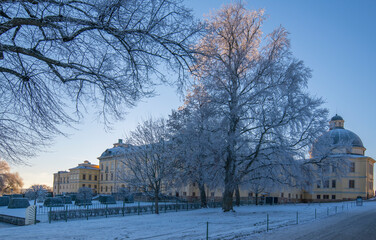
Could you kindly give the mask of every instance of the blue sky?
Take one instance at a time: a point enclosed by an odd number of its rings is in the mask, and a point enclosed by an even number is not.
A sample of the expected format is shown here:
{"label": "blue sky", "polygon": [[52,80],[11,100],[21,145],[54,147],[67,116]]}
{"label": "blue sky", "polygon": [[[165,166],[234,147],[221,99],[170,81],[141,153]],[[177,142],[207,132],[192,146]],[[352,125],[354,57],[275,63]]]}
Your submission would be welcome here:
{"label": "blue sky", "polygon": [[[376,130],[376,125],[374,121],[376,117],[376,68],[376,1],[370,0],[351,1],[347,0],[334,0],[330,1],[320,0],[303,1],[299,0],[252,0],[246,5],[248,9],[258,9],[263,8],[268,16],[263,28],[264,33],[269,33],[275,28],[281,25],[289,31],[292,49],[294,56],[304,61],[306,65],[312,69],[313,76],[309,83],[309,92],[314,95],[323,98],[331,116],[337,113],[345,119],[345,127],[359,135],[367,149],[366,154],[376,159],[376,141],[374,137]],[[157,89],[159,96],[143,101],[135,109],[130,109],[126,120],[114,123],[112,132],[106,132],[103,126],[89,113],[81,124],[74,129],[68,129],[69,137],[57,137],[51,147],[37,157],[29,160],[30,166],[12,166],[12,170],[19,172],[25,183],[25,187],[34,184],[43,184],[52,185],[52,174],[60,170],[67,170],[86,160],[98,163],[97,157],[120,138],[124,138],[125,133],[135,128],[138,122],[150,116],[165,117],[170,113],[171,109],[175,109],[181,105],[181,99],[171,87],[160,87]],[[197,18],[201,18],[205,14],[232,1],[210,0],[185,0],[186,5],[192,9]]]}

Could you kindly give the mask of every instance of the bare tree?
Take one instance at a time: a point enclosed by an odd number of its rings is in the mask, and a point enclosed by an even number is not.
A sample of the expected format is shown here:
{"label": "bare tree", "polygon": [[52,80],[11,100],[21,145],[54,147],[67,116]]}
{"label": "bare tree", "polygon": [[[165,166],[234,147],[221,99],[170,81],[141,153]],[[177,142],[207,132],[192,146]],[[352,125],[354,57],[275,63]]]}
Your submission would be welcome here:
{"label": "bare tree", "polygon": [[26,190],[25,196],[30,199],[34,200],[34,205],[36,205],[36,202],[38,198],[45,198],[45,197],[47,193],[50,189],[51,188],[45,185],[32,185],[31,187]]}
{"label": "bare tree", "polygon": [[22,178],[17,174],[19,173],[12,173],[10,172],[10,168],[7,162],[3,161],[0,161],[0,194],[8,193],[16,193],[20,192],[21,188],[22,188],[23,184]]}
{"label": "bare tree", "polygon": [[300,165],[297,160],[304,154],[306,155],[310,145],[325,129],[327,110],[320,108],[322,100],[309,96],[305,90],[307,86],[307,82],[311,75],[310,71],[303,63],[292,56],[286,30],[281,27],[275,30],[264,38],[261,29],[264,20],[263,11],[249,11],[240,3],[226,5],[207,20],[207,33],[200,41],[196,48],[201,52],[194,67],[196,77],[205,87],[212,98],[212,103],[221,111],[222,127],[226,132],[224,139],[226,152],[224,156],[224,160],[219,163],[224,169],[224,180],[223,211],[232,211],[233,194],[235,189],[247,175],[263,165],[264,173],[282,183],[295,185],[300,182],[295,179],[303,179],[299,171]]}
{"label": "bare tree", "polygon": [[[189,10],[182,6],[181,0],[153,0],[149,1],[129,0],[90,0],[78,1],[46,0],[23,0],[13,1],[7,0],[0,2],[0,155],[7,160],[20,161],[22,157],[31,157],[35,150],[50,140],[55,134],[60,133],[59,125],[69,125],[80,119],[82,112],[90,104],[98,109],[97,113],[106,124],[123,116],[126,108],[134,106],[140,98],[150,96],[156,83],[167,82],[164,68],[175,71],[177,81],[167,81],[183,83],[186,71],[192,59],[192,53],[189,46],[199,29]],[[75,109],[75,114],[70,113]]]}
{"label": "bare tree", "polygon": [[167,128],[164,120],[162,119],[155,120],[149,119],[139,124],[135,130],[130,133],[126,143],[132,144],[124,156],[122,169],[118,175],[119,181],[126,183],[129,186],[145,193],[150,193],[154,199],[155,203],[155,213],[159,214],[158,204],[160,195],[165,188],[171,185],[174,179],[173,178],[176,172],[176,160],[171,156],[171,152]]}

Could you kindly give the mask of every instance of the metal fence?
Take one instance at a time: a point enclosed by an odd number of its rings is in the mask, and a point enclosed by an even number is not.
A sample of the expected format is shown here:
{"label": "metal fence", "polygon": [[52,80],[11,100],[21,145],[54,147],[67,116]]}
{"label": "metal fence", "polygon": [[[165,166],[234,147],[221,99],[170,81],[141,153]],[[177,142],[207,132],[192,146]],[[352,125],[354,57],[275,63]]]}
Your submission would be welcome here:
{"label": "metal fence", "polygon": [[[154,202],[145,202],[123,203],[118,202],[115,204],[109,204],[93,203],[92,205],[80,206],[73,205],[71,204],[59,207],[40,207],[37,211],[38,220],[45,219],[43,216],[47,216],[50,223],[53,221],[67,221],[71,219],[86,219],[98,217],[108,217],[117,215],[119,216],[132,215],[151,214],[155,213],[156,209]],[[184,211],[188,211],[202,208],[200,202],[159,202],[158,207],[160,213]],[[208,202],[207,205],[210,208],[217,208],[222,207],[222,202]],[[250,205],[251,201],[241,201],[239,205]]]}

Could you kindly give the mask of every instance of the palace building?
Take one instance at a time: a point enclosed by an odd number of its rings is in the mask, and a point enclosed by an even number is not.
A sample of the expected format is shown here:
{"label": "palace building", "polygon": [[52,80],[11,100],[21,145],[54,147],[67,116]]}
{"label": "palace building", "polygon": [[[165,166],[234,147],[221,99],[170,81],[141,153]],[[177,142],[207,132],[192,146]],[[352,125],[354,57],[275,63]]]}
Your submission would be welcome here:
{"label": "palace building", "polygon": [[[275,197],[279,199],[278,202],[327,201],[334,201],[354,199],[360,196],[365,199],[369,198],[374,196],[373,181],[373,168],[375,161],[373,158],[365,155],[366,148],[359,136],[344,127],[344,119],[340,116],[336,115],[329,121],[329,130],[321,137],[317,141],[316,146],[325,144],[329,150],[326,156],[326,161],[335,160],[331,162],[344,163],[346,170],[343,174],[338,175],[334,165],[325,170],[323,176],[317,176],[317,180],[313,182],[309,191],[290,187],[280,187],[278,191],[268,192],[260,192],[256,193],[244,186],[240,186],[240,198],[245,199],[253,198],[256,196]],[[127,151],[133,151],[134,146],[123,143],[122,138],[117,141],[112,148],[107,149],[98,157],[99,165],[92,164],[87,161],[68,171],[60,171],[54,174],[54,195],[60,194],[77,192],[80,187],[92,187],[93,193],[104,194],[114,194],[118,192],[119,188],[129,187],[126,182],[119,180],[119,174],[127,155]],[[199,199],[200,193],[197,184],[193,183],[176,189],[163,189],[163,193],[167,195],[179,197],[191,200]],[[208,201],[216,201],[222,198],[222,189],[211,189],[206,187],[206,194]],[[314,153],[315,146],[313,146],[311,154],[312,159],[316,157]],[[138,189],[129,189],[136,191]]]}
{"label": "palace building", "polygon": [[373,158],[365,155],[366,148],[364,146],[362,141],[358,135],[344,127],[344,119],[338,115],[334,115],[329,123],[329,130],[321,139],[329,139],[332,145],[331,152],[328,157],[337,158],[340,160],[347,161],[349,170],[345,175],[339,176],[335,174],[333,169],[327,169],[326,174],[314,184],[313,182],[313,189],[311,193],[306,193],[305,197],[314,201],[329,200],[343,200],[354,199],[360,196],[365,199],[369,198],[374,196],[373,181],[373,169],[375,161]]}
{"label": "palace building", "polygon": [[87,160],[80,164],[76,167],[69,169],[69,171],[61,171],[54,173],[53,186],[53,192],[54,196],[69,193],[73,193],[78,192],[78,189],[82,187],[87,187],[91,188],[94,194],[98,194],[99,184],[99,166],[91,163]]}

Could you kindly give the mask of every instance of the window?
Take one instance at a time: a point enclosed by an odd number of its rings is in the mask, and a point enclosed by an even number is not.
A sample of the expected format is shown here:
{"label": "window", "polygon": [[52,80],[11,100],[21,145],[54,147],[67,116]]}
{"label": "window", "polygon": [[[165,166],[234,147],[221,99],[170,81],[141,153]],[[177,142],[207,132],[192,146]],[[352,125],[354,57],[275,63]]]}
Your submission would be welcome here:
{"label": "window", "polygon": [[94,176],[94,180],[97,181],[97,176]]}
{"label": "window", "polygon": [[373,183],[371,182],[369,182],[369,189],[373,191]]}
{"label": "window", "polygon": [[336,166],[332,166],[332,173],[335,173],[337,169],[336,170]]}
{"label": "window", "polygon": [[91,184],[89,184],[88,187],[91,188]]}
{"label": "window", "polygon": [[[211,192],[211,197],[214,197],[215,195],[215,193],[213,192]],[[252,194],[251,192],[250,194]]]}
{"label": "window", "polygon": [[100,169],[103,170],[103,165],[102,163]]}
{"label": "window", "polygon": [[196,183],[191,184],[193,185],[194,188],[196,185]]}
{"label": "window", "polygon": [[101,192],[103,192],[103,186],[101,186]]}
{"label": "window", "polygon": [[89,180],[92,180],[92,175],[89,175]]}
{"label": "window", "polygon": [[323,188],[329,188],[329,180],[325,180],[323,184]]}
{"label": "window", "polygon": [[323,195],[323,199],[329,199],[329,195]]}
{"label": "window", "polygon": [[185,192],[183,192],[183,196],[186,196],[187,193]]}
{"label": "window", "polygon": [[108,172],[108,164],[106,164],[106,170],[104,171]]}
{"label": "window", "polygon": [[113,173],[111,173],[111,181],[113,181]]}
{"label": "window", "polygon": [[282,199],[284,197],[284,193],[282,191],[281,196]]}
{"label": "window", "polygon": [[321,195],[317,195],[317,199],[321,199]]}
{"label": "window", "polygon": [[196,196],[195,192],[192,192],[192,196],[195,197]]}
{"label": "window", "polygon": [[110,190],[110,192],[113,192],[113,187],[111,185]]}
{"label": "window", "polygon": [[82,184],[82,187],[85,187],[85,184]]}
{"label": "window", "polygon": [[332,180],[332,188],[336,188],[336,180]]}
{"label": "window", "polygon": [[350,165],[350,172],[355,172],[355,162],[351,162]]}
{"label": "window", "polygon": [[321,188],[321,181],[319,179],[317,182],[317,188]]}
{"label": "window", "polygon": [[105,187],[105,191],[107,192],[108,191],[108,187],[106,185]]}
{"label": "window", "polygon": [[355,180],[349,180],[349,188],[355,188]]}
{"label": "window", "polygon": [[97,189],[97,185],[94,185],[94,188]]}
{"label": "window", "polygon": [[103,174],[101,174],[101,181],[103,181]]}
{"label": "window", "polygon": [[84,180],[86,179],[86,175],[84,173],[82,176],[83,181]]}
{"label": "window", "polygon": [[106,181],[108,181],[108,174],[106,172]]}
{"label": "window", "polygon": [[249,192],[248,195],[248,197],[253,197],[253,193],[251,192]]}
{"label": "window", "polygon": [[335,200],[336,199],[336,195],[332,195],[331,198],[331,199]]}
{"label": "window", "polygon": [[288,193],[288,197],[290,200],[291,196],[291,193]]}

